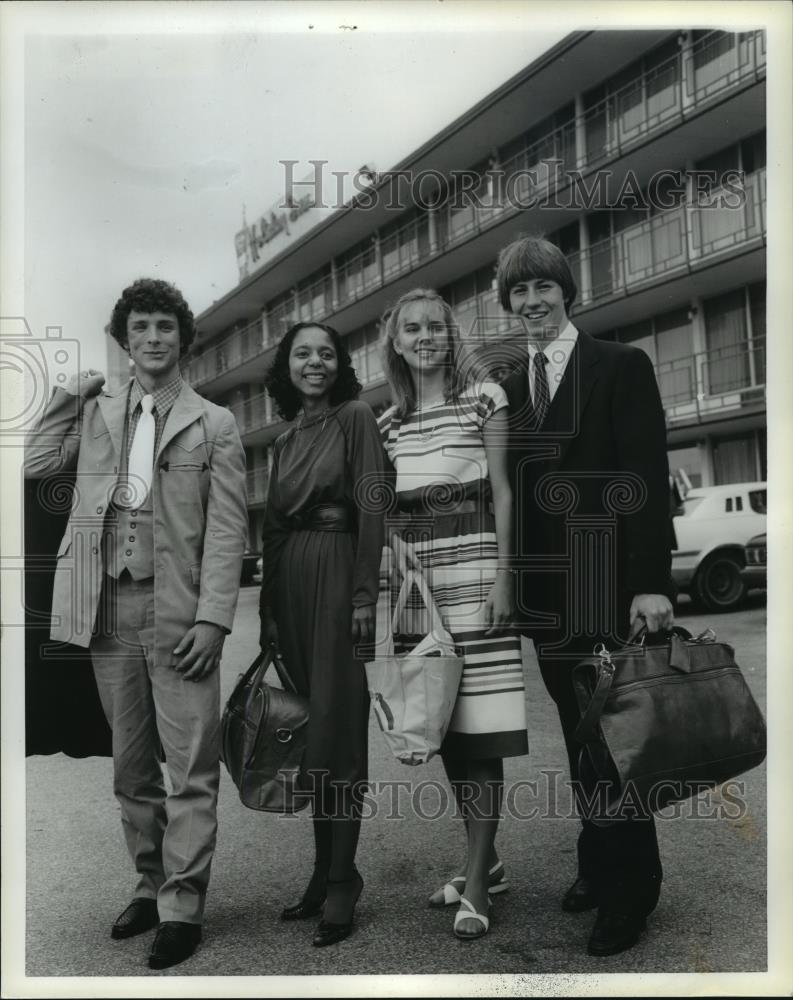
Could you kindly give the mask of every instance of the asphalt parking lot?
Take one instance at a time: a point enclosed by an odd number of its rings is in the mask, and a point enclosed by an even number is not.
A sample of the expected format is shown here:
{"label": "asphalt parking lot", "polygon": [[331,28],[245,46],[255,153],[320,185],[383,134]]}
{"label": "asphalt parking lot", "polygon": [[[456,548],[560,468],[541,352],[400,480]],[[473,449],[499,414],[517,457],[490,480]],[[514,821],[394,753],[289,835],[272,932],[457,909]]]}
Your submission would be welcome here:
{"label": "asphalt parking lot", "polygon": [[[585,948],[593,914],[563,914],[558,901],[574,874],[577,820],[564,814],[525,821],[515,810],[505,816],[497,842],[512,888],[495,903],[491,932],[477,943],[459,942],[451,935],[452,914],[427,909],[425,896],[453,872],[462,847],[461,825],[448,810],[431,819],[428,804],[393,815],[394,790],[405,785],[408,806],[415,804],[410,787],[422,781],[432,804],[446,786],[439,761],[409,770],[391,758],[374,723],[370,731],[371,774],[383,790],[377,813],[363,827],[358,864],[366,882],[353,935],[341,945],[321,950],[310,948],[312,926],[281,924],[279,908],[298,897],[312,862],[309,816],[279,817],[245,810],[226,774],[221,783],[219,837],[207,910],[204,942],[190,962],[159,976],[187,977],[184,995],[210,995],[189,977],[255,977],[254,995],[307,990],[308,985],[268,977],[382,975],[381,995],[434,993],[427,979],[413,989],[407,976],[440,976],[449,988],[476,990],[477,974],[499,975],[502,994],[535,992],[552,976],[604,973],[752,973],[766,969],[766,765],[746,774],[737,810],[715,796],[701,816],[691,811],[658,822],[665,877],[661,901],[637,947],[606,960],[588,957]],[[109,927],[130,896],[134,881],[124,849],[108,759],[71,760],[61,754],[27,760],[27,875],[25,967],[29,977],[156,977],[145,965],[150,935],[123,943],[110,940]],[[766,700],[765,595],[752,593],[741,611],[719,616],[700,614],[683,599],[677,618],[694,633],[713,626],[721,638],[733,644],[748,683],[761,708]],[[506,761],[507,786],[533,779],[543,788],[564,775],[564,755],[556,718],[527,645],[526,666],[530,756]],[[258,589],[242,589],[234,633],[228,641],[221,670],[224,696],[256,653]],[[78,980],[69,980],[70,996],[87,996]],[[336,989],[332,980],[311,980],[320,992]]]}

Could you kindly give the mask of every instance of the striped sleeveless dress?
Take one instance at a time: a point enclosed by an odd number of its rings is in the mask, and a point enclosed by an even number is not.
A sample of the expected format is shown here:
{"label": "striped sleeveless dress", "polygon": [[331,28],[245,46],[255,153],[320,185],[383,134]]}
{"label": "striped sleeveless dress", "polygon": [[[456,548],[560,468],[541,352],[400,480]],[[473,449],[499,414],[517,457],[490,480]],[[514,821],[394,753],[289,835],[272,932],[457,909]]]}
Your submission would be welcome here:
{"label": "striped sleeveless dress", "polygon": [[[395,470],[398,513],[386,526],[411,543],[422,564],[432,595],[464,658],[464,669],[452,719],[442,752],[465,760],[524,755],[528,750],[520,637],[515,631],[486,637],[485,602],[495,579],[498,553],[483,431],[489,416],[508,405],[504,391],[494,382],[482,382],[466,388],[457,400],[423,407],[400,419],[392,406],[378,420],[384,448]],[[426,631],[426,616],[420,614],[421,600],[414,592],[395,643],[396,650],[411,648]],[[394,602],[400,581],[391,580],[391,597]]]}

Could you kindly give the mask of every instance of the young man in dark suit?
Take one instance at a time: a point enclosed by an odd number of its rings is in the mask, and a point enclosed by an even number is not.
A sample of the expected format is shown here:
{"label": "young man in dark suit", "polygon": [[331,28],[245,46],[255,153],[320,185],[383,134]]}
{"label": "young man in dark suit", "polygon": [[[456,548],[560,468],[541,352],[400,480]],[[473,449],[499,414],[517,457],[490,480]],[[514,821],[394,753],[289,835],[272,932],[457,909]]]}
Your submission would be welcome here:
{"label": "young man in dark suit", "polygon": [[[521,319],[528,337],[529,368],[515,372],[503,383],[510,403],[510,466],[516,516],[515,539],[518,614],[527,635],[533,639],[543,679],[558,709],[575,788],[579,780],[579,748],[573,736],[580,717],[572,683],[572,669],[601,642],[614,650],[645,624],[650,633],[672,624],[668,519],[668,469],[664,415],[652,365],[646,353],[630,346],[597,341],[571,324],[567,316],[578,290],[564,255],[554,245],[542,239],[522,238],[507,246],[499,256],[497,279],[501,306]],[[653,818],[627,817],[606,827],[593,822],[578,800],[583,825],[578,842],[578,876],[561,903],[567,912],[599,908],[587,950],[594,955],[611,955],[634,945],[658,901],[662,872]]]}

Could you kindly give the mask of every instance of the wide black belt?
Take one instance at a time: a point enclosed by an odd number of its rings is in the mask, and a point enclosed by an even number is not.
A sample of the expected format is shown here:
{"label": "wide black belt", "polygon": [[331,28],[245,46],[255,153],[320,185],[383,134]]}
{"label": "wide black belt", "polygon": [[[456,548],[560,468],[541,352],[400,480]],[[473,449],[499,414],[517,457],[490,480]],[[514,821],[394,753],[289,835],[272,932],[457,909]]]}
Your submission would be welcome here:
{"label": "wide black belt", "polygon": [[320,531],[353,532],[355,528],[355,514],[354,510],[344,505],[336,504],[322,504],[310,509],[302,514],[292,516],[289,520],[289,525],[292,530],[298,531],[303,530]]}
{"label": "wide black belt", "polygon": [[465,499],[456,503],[452,503],[447,506],[443,502],[433,503],[410,502],[406,504],[398,503],[399,513],[411,516],[430,516],[434,518],[449,516],[455,516],[485,512],[494,514],[493,502],[480,499]]}

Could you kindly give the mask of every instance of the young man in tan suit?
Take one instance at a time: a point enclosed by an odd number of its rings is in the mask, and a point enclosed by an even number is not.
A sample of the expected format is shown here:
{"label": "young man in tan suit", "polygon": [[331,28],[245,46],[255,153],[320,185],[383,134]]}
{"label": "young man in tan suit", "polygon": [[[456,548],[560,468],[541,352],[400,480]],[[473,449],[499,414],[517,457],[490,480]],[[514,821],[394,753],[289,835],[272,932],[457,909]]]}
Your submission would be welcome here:
{"label": "young man in tan suit", "polygon": [[[113,311],[109,333],[129,352],[135,376],[118,393],[103,393],[104,376],[96,371],[81,372],[63,389],[56,389],[39,424],[26,443],[25,477],[38,478],[76,468],[75,495],[69,523],[58,553],[53,596],[51,638],[90,648],[99,694],[113,732],[114,790],[120,805],[124,834],[139,877],[133,898],[112,927],[112,937],[123,940],[158,926],[148,964],[162,969],[189,958],[200,940],[204,905],[216,835],[216,812],[219,777],[219,665],[224,639],[232,627],[247,531],[244,454],[232,413],[197,395],[180,376],[179,361],[196,336],[192,313],[178,290],[162,281],[143,278],[124,290]],[[161,764],[162,747],[172,788],[166,793]]]}

